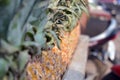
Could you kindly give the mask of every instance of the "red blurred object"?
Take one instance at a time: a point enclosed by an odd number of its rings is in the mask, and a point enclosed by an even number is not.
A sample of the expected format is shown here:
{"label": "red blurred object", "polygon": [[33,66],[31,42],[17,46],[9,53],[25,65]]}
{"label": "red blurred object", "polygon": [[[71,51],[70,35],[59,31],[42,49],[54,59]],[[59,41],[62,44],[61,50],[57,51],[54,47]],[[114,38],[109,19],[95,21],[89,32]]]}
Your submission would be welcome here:
{"label": "red blurred object", "polygon": [[111,19],[111,14],[109,12],[102,10],[91,10],[89,11],[91,16],[102,17],[103,17],[109,20]]}
{"label": "red blurred object", "polygon": [[112,70],[116,75],[120,77],[120,65],[116,65],[112,67]]}
{"label": "red blurred object", "polygon": [[114,65],[112,68],[112,72],[111,72],[102,79],[103,80],[120,80],[120,65]]}

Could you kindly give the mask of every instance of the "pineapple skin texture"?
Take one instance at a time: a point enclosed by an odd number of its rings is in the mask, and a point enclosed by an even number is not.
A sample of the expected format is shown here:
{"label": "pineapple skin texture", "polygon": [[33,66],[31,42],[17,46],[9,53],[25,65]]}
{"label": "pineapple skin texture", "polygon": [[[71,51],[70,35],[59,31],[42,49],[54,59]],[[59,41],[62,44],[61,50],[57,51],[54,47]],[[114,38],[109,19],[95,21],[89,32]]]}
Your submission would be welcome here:
{"label": "pineapple skin texture", "polygon": [[56,47],[58,46],[54,46],[51,50],[47,51],[42,51],[42,55],[38,58],[34,58],[36,59],[30,61],[27,66],[26,70],[27,76],[27,80],[62,80],[62,76],[64,75],[64,71],[65,72],[68,65],[71,59],[77,45],[80,37],[80,23],[78,22],[75,28],[70,32],[65,32],[61,34],[65,34],[64,35],[61,40],[62,40],[60,46],[61,46],[61,50]]}

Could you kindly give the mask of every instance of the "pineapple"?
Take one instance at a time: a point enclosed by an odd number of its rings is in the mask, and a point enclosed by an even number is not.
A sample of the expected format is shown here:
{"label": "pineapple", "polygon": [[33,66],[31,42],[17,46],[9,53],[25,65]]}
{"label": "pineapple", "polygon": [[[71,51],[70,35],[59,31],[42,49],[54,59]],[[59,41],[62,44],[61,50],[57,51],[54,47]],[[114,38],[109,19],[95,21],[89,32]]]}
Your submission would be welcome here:
{"label": "pineapple", "polygon": [[[0,20],[1,21],[0,25],[4,28],[5,26],[6,32],[0,30],[0,33],[4,34],[0,36],[0,67],[0,78],[3,80],[33,80],[61,80],[64,73],[69,63],[75,49],[78,42],[79,37],[80,33],[80,25],[79,18],[80,18],[83,11],[87,12],[86,8],[86,4],[84,0],[30,0],[32,1],[26,0],[6,0],[10,3],[8,3],[3,6],[4,1],[2,0],[2,6],[0,6],[1,7],[7,10],[2,10],[3,13],[0,13],[0,14],[5,15],[4,12],[8,11],[9,19],[7,16],[7,18],[3,16]],[[4,21],[1,20],[7,20],[7,24],[3,25]],[[5,36],[3,39],[3,35]]]}

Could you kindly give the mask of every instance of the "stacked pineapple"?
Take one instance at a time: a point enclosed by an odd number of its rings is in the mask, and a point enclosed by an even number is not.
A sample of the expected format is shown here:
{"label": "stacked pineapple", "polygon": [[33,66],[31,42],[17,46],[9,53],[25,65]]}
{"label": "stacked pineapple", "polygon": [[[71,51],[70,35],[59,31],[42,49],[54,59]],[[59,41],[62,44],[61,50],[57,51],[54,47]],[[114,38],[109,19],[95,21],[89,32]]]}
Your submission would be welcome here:
{"label": "stacked pineapple", "polygon": [[[8,79],[23,80],[27,79],[32,80],[61,80],[64,72],[65,71],[68,64],[76,46],[75,45],[77,44],[79,36],[79,25],[80,23],[78,21],[83,11],[87,12],[86,7],[84,0],[31,0],[33,1],[25,0],[11,0],[7,6],[5,5],[0,6],[0,7],[4,7],[6,9],[13,8],[13,3],[15,8],[15,9],[12,10],[15,12],[8,11],[11,15],[6,27],[7,35],[4,39],[0,35],[0,67],[0,78],[5,80]],[[17,6],[14,4],[18,4]],[[4,27],[4,25],[1,26]]]}

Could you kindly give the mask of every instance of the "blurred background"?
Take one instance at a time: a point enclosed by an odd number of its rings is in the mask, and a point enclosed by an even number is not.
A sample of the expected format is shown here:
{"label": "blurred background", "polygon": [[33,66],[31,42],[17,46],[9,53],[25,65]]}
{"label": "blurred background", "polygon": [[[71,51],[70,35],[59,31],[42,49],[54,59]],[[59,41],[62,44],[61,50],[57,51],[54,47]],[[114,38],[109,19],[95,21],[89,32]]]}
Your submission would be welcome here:
{"label": "blurred background", "polygon": [[[86,34],[90,36],[89,54],[88,59],[87,65],[86,68],[86,80],[102,80],[103,77],[105,77],[105,75],[111,72],[111,68],[115,66],[120,64],[120,33],[119,35],[120,29],[120,0],[88,0],[89,6],[89,11],[90,15],[88,21],[85,31],[84,30],[83,34]],[[104,79],[107,80],[119,80],[120,78],[118,79],[114,79],[110,78],[112,79]],[[119,68],[120,70],[120,65]]]}

